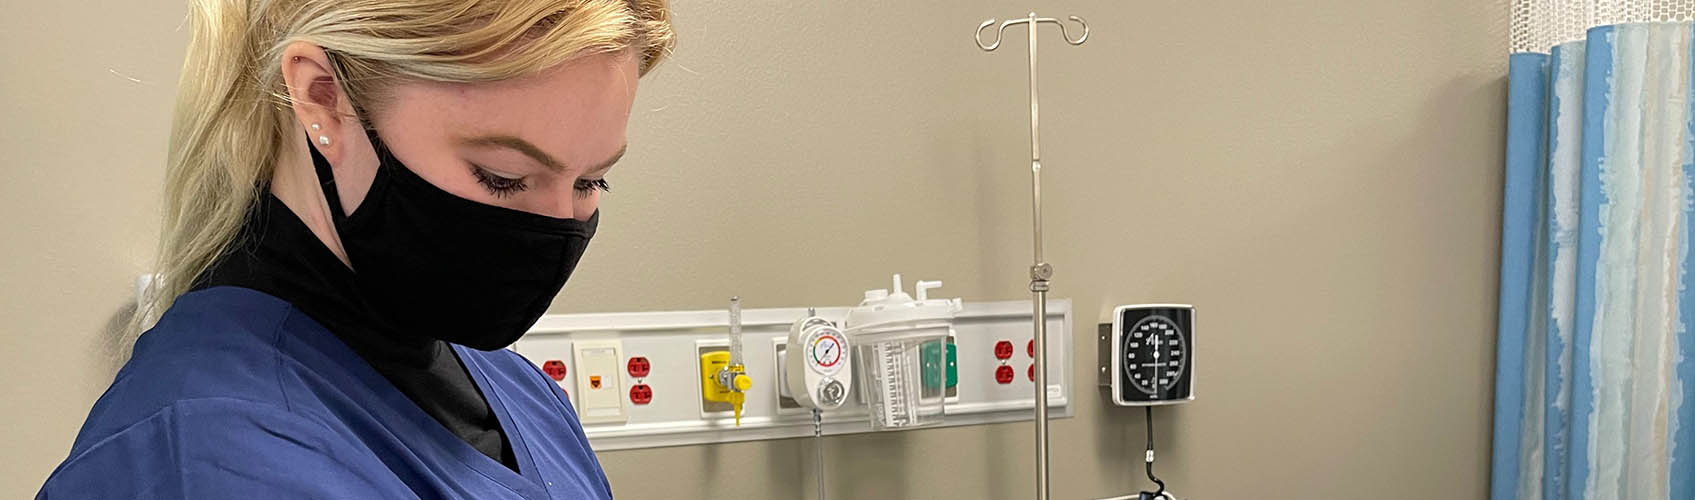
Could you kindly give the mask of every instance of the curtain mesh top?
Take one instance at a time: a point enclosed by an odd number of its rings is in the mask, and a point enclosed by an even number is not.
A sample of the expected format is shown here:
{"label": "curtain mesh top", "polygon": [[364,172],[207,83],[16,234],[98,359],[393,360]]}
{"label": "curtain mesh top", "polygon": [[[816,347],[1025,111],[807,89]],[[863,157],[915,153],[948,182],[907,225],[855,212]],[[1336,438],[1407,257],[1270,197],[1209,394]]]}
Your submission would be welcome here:
{"label": "curtain mesh top", "polygon": [[1682,22],[1695,21],[1695,0],[1511,0],[1511,52],[1546,52],[1550,47],[1568,41],[1581,39],[1587,29],[1597,26],[1633,22]]}

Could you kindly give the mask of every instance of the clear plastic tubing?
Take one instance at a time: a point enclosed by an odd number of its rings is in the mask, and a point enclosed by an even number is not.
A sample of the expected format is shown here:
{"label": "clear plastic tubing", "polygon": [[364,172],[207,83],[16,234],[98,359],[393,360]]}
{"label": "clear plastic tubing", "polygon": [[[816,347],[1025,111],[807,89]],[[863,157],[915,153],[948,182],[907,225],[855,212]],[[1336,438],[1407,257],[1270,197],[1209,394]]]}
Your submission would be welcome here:
{"label": "clear plastic tubing", "polygon": [[742,352],[742,332],[741,309],[739,296],[733,296],[730,301],[729,312],[730,363],[733,366],[743,365]]}

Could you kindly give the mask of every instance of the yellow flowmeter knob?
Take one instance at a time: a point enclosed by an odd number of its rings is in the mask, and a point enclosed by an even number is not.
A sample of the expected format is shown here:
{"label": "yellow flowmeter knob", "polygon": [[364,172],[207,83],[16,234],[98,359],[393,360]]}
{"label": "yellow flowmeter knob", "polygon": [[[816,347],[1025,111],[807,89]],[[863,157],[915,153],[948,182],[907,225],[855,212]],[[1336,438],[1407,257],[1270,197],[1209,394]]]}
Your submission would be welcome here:
{"label": "yellow flowmeter knob", "polygon": [[734,385],[737,391],[745,392],[751,388],[753,384],[751,378],[746,375],[736,375],[734,378]]}

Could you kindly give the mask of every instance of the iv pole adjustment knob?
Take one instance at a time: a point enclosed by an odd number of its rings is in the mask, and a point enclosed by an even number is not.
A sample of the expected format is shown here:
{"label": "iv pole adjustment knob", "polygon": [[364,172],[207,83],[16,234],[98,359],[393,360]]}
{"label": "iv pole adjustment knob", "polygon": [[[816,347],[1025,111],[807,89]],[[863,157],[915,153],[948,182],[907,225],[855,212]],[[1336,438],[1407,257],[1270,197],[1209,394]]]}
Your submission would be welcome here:
{"label": "iv pole adjustment knob", "polygon": [[1039,280],[1043,281],[1051,279],[1053,275],[1053,268],[1049,263],[1042,262],[1030,267],[1030,276],[1032,280]]}

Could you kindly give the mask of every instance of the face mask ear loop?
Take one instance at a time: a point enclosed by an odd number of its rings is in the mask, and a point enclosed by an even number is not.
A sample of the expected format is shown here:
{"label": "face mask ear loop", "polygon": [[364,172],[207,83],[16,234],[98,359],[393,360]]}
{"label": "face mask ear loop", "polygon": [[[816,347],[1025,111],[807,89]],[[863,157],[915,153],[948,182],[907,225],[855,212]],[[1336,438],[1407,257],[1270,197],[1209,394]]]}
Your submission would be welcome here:
{"label": "face mask ear loop", "polygon": [[[309,140],[309,145],[317,177],[329,208],[332,220],[338,231],[343,231],[348,215],[341,204],[331,165],[318,150],[316,144]],[[379,148],[379,157],[382,150],[375,138],[375,133],[365,118],[365,110],[356,102],[350,102],[360,124],[371,139],[373,146]],[[338,82],[347,80],[339,54],[326,48],[325,52]],[[348,94],[344,89],[344,94]]]}
{"label": "face mask ear loop", "polygon": [[332,220],[338,230],[342,228],[347,217],[343,209],[339,198],[332,167],[318,150],[316,145],[308,141],[315,172],[329,208]]}

